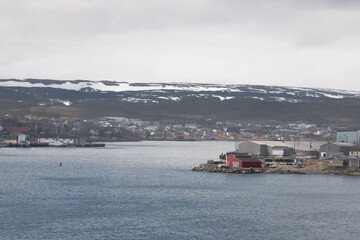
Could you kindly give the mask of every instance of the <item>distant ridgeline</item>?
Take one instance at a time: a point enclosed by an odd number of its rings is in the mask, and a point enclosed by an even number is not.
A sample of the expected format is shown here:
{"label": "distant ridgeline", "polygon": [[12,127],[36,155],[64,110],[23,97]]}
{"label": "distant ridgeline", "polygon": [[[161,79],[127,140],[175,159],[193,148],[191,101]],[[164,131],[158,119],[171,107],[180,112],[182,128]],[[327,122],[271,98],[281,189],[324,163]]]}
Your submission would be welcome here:
{"label": "distant ridgeline", "polygon": [[350,127],[360,127],[358,121],[360,117],[360,92],[355,92],[336,90],[286,87],[244,85],[201,84],[189,83],[132,83],[112,81],[92,81],[82,80],[70,81],[31,79],[22,80],[12,79],[2,79],[0,83],[0,114],[12,114],[16,116],[23,116],[27,114],[34,114],[40,116],[64,116],[86,118],[98,116],[121,116],[146,120],[177,119],[193,119],[198,121],[215,120],[230,120],[268,122],[297,122],[301,121],[319,124],[340,124]]}

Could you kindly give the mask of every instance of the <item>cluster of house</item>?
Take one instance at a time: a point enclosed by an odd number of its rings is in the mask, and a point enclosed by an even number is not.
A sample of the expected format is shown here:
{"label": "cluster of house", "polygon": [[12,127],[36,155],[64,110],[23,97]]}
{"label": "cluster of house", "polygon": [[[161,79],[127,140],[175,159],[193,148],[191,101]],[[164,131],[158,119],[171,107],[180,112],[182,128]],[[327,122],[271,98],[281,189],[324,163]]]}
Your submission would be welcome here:
{"label": "cluster of house", "polygon": [[[214,121],[210,119],[198,122],[192,120],[180,119],[167,119],[155,121],[144,121],[140,119],[136,119],[121,117],[99,117],[91,119],[86,119],[62,117],[57,118],[53,117],[39,117],[32,115],[26,115],[23,119],[19,119],[9,116],[0,116],[0,139],[11,140],[18,139],[21,134],[28,135],[25,137],[31,141],[38,141],[38,138],[59,139],[74,139],[78,141],[81,139],[88,141],[111,141],[140,140],[144,139],[149,140],[237,140],[241,139],[256,140],[298,140],[311,139],[321,141],[332,141],[337,137],[337,142],[350,142],[354,143],[359,140],[360,131],[344,131],[339,135],[342,126],[330,125],[319,126],[314,124],[297,123],[282,125],[247,123],[232,121]],[[19,138],[23,139],[24,135]]]}
{"label": "cluster of house", "polygon": [[159,121],[143,121],[139,119],[130,119],[119,117],[101,117],[91,120],[94,121],[94,126],[98,126],[110,128],[116,126],[118,126],[133,132],[139,133],[142,139],[157,140],[206,140],[210,139],[215,140],[226,140],[249,139],[253,140],[264,139],[280,140],[301,139],[309,139],[328,140],[330,141],[334,139],[338,130],[343,127],[335,125],[327,125],[319,126],[315,124],[296,123],[283,125],[279,125],[248,123],[233,121],[213,121],[210,119],[200,122],[195,122],[191,120],[177,119],[167,119]]}
{"label": "cluster of house", "polygon": [[66,138],[58,137],[54,136],[40,137],[38,133],[38,128],[34,127],[3,127],[0,131],[2,138],[0,144],[3,146],[13,146],[11,145],[29,146],[31,142],[37,144],[40,146],[41,144],[51,146],[62,146],[74,144],[78,143],[78,139],[70,137]]}
{"label": "cluster of house", "polygon": [[[312,158],[338,158],[344,156],[350,159],[349,164],[360,164],[359,158],[360,154],[360,130],[343,130],[336,126],[324,126],[320,127],[313,124],[289,124],[285,126],[275,125],[243,124],[229,121],[223,122],[216,122],[206,121],[201,124],[185,120],[179,120],[145,121],[121,117],[100,117],[88,120],[82,120],[78,118],[51,118],[28,115],[23,119],[18,119],[8,116],[0,116],[0,146],[5,146],[9,144],[21,144],[32,143],[56,146],[68,145],[92,141],[151,140],[233,140],[250,138],[249,141],[238,142],[236,153],[247,153],[251,156],[268,157],[306,156]],[[331,139],[329,141],[300,141],[301,136],[309,135],[311,139],[315,140],[317,135],[321,140]],[[243,162],[238,162],[239,166],[243,166],[245,159],[249,162],[249,158],[241,157]],[[276,141],[259,141],[253,139],[276,139]],[[227,157],[226,160],[233,161]],[[240,158],[238,154],[236,159]]]}
{"label": "cluster of house", "polygon": [[[332,125],[320,126],[313,124],[298,123],[282,125],[247,123],[232,121],[214,121],[210,119],[197,122],[193,120],[179,119],[167,119],[155,121],[147,121],[122,117],[99,117],[91,119],[86,119],[62,117],[58,118],[52,117],[39,117],[32,115],[27,115],[22,119],[6,116],[0,116],[0,138],[16,140],[18,134],[26,134],[32,142],[35,137],[50,138],[77,139],[84,139],[87,141],[105,141],[148,140],[237,140],[241,139],[258,140],[279,140],[308,139],[332,141],[336,135],[336,130],[339,130],[341,126]],[[31,129],[12,129],[10,127],[25,127]]]}
{"label": "cluster of house", "polygon": [[232,133],[238,134],[238,139],[261,140],[276,140],[309,139],[327,140],[331,141],[335,137],[337,130],[341,129],[343,126],[335,125],[322,125],[299,123],[293,123],[281,125],[273,124],[239,123],[226,121],[224,128],[227,132]]}

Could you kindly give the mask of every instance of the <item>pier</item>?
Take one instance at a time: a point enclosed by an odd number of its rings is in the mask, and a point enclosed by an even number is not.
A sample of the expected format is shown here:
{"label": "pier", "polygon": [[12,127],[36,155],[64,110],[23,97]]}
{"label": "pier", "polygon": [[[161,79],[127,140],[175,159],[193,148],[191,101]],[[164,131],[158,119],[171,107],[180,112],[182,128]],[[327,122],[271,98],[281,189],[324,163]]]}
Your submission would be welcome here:
{"label": "pier", "polygon": [[105,144],[103,143],[76,143],[72,144],[56,145],[52,145],[48,143],[30,143],[26,145],[22,144],[18,144],[10,143],[6,146],[3,147],[7,147],[17,148],[32,147],[70,147],[105,147]]}

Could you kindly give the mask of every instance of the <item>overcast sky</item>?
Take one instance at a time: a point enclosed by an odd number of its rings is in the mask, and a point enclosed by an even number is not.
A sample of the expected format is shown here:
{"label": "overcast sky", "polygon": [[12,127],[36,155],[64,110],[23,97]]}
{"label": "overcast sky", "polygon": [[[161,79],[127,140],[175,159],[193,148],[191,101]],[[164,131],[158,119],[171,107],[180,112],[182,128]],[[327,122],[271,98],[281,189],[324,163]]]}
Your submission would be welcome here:
{"label": "overcast sky", "polygon": [[30,78],[112,80],[135,82],[191,82],[272,85],[360,90],[360,0],[176,0],[0,0],[0,78]]}

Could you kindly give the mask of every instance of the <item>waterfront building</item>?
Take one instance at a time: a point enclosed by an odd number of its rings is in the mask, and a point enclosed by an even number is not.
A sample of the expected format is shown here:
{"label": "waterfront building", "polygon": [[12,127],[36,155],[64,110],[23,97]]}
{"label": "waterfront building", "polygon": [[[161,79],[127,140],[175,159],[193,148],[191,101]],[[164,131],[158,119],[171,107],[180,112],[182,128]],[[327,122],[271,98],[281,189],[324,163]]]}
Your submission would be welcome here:
{"label": "waterfront building", "polygon": [[251,158],[238,158],[234,155],[230,155],[227,160],[227,166],[231,168],[261,168],[262,166],[261,161],[257,159]]}
{"label": "waterfront building", "polygon": [[353,150],[354,150],[355,144],[347,142],[329,142],[327,143],[322,145],[319,150],[320,152],[320,156],[324,158],[325,157],[338,157],[344,155],[349,155],[349,152]]}
{"label": "waterfront building", "polygon": [[336,136],[336,141],[339,142],[346,142],[355,144],[359,144],[360,142],[360,130],[344,130],[340,131],[337,131]]}
{"label": "waterfront building", "polygon": [[287,144],[281,141],[247,141],[238,144],[238,152],[243,153],[247,153],[258,156],[288,156],[294,152],[293,148]]}

